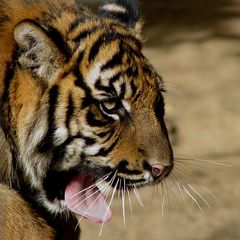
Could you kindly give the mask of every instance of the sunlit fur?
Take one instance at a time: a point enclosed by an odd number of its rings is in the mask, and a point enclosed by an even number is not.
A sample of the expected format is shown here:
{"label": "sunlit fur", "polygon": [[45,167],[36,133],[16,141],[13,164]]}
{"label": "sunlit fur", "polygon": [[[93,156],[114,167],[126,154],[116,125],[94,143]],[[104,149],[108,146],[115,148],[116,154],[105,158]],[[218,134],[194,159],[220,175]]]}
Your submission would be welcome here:
{"label": "sunlit fur", "polygon": [[[167,174],[171,171],[173,164],[172,152],[164,122],[164,103],[162,93],[164,89],[162,80],[141,52],[141,20],[137,9],[133,2],[124,0],[102,6],[95,14],[73,1],[49,0],[38,1],[22,0],[0,0],[0,68],[1,120],[3,132],[0,137],[7,143],[8,148],[4,149],[8,157],[4,158],[5,163],[0,171],[1,178],[4,182],[28,197],[33,205],[37,205],[55,214],[65,211],[63,200],[64,189],[69,180],[80,172],[91,174],[97,180],[107,173],[113,173],[117,170],[116,179],[123,180],[129,186],[140,186],[160,182],[165,175],[155,179],[151,176],[151,166],[159,162],[168,168]],[[116,108],[110,111],[106,106],[108,101],[114,101]]]}

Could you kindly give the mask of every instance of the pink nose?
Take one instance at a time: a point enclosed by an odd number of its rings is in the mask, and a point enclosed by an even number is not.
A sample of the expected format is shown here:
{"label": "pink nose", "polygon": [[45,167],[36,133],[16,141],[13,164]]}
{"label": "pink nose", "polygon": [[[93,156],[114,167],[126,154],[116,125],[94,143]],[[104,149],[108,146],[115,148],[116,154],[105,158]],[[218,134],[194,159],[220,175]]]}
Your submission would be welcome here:
{"label": "pink nose", "polygon": [[152,167],[152,176],[154,177],[158,177],[164,173],[167,169],[169,167],[166,167],[160,164],[153,164]]}

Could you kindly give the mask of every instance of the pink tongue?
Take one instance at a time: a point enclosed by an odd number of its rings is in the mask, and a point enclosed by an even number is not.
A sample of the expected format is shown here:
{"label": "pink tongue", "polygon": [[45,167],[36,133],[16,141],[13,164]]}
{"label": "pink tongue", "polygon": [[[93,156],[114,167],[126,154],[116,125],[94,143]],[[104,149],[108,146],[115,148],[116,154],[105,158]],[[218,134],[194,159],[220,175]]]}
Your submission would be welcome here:
{"label": "pink tongue", "polygon": [[100,190],[95,186],[92,188],[87,189],[93,182],[92,177],[88,175],[81,174],[73,179],[67,186],[65,192],[65,202],[67,206],[71,211],[84,217],[96,223],[103,223],[111,219],[112,214],[110,209],[101,194]]}

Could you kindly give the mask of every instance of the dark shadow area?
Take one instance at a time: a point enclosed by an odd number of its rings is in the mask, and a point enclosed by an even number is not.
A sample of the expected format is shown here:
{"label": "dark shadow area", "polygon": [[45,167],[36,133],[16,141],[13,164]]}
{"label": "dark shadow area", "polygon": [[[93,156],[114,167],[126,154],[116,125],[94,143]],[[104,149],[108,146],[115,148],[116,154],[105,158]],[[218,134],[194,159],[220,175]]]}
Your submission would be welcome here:
{"label": "dark shadow area", "polygon": [[[206,39],[204,38],[217,37],[236,39],[240,39],[240,23],[239,25],[239,30],[226,27],[226,22],[240,18],[240,2],[232,0],[177,0],[153,0],[151,1],[141,0],[140,4],[145,20],[145,35],[147,38],[146,44],[151,45],[176,43],[179,41],[189,41],[187,40],[202,41]],[[180,35],[184,34],[184,36]]]}

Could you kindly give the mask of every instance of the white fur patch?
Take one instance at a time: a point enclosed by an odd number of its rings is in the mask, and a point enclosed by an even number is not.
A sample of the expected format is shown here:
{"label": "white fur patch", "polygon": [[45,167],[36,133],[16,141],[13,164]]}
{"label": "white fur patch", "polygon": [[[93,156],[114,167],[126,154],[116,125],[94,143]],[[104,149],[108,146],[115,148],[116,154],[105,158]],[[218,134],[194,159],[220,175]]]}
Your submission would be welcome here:
{"label": "white fur patch", "polygon": [[67,149],[65,157],[70,157],[74,155],[79,155],[81,153],[84,146],[84,144],[85,144],[83,139],[76,139],[70,144],[72,145],[67,146]]}
{"label": "white fur patch", "polygon": [[61,144],[67,139],[68,135],[68,130],[66,128],[62,127],[61,127],[57,129],[54,134],[54,142],[56,145]]}
{"label": "white fur patch", "polygon": [[93,144],[95,145],[90,146],[85,149],[85,153],[89,155],[94,155],[98,153],[100,149],[100,146],[97,144]]}
{"label": "white fur patch", "polygon": [[127,10],[123,7],[112,3],[110,3],[105,5],[101,8],[108,11],[118,12],[125,13],[126,11]]}
{"label": "white fur patch", "polygon": [[101,78],[104,85],[109,85],[109,81],[108,80],[113,77],[116,73],[117,72],[113,69],[109,69],[111,70],[105,70],[103,73],[102,71]]}
{"label": "white fur patch", "polygon": [[122,100],[122,104],[128,113],[130,113],[131,112],[131,108],[129,104],[126,100]]}
{"label": "white fur patch", "polygon": [[41,195],[39,195],[38,200],[41,203],[53,214],[56,214],[61,213],[66,211],[67,213],[67,209],[65,205],[64,201],[61,201],[57,200],[57,199],[52,202],[49,202],[45,196]]}
{"label": "white fur patch", "polygon": [[95,64],[93,68],[90,71],[87,77],[86,83],[87,82],[89,86],[94,86],[95,83],[100,76],[101,72],[100,70],[102,65],[102,63],[97,63],[99,64]]}
{"label": "white fur patch", "polygon": [[146,171],[144,174],[144,179],[147,181],[152,181],[153,179],[152,174],[151,176],[150,172]]}

